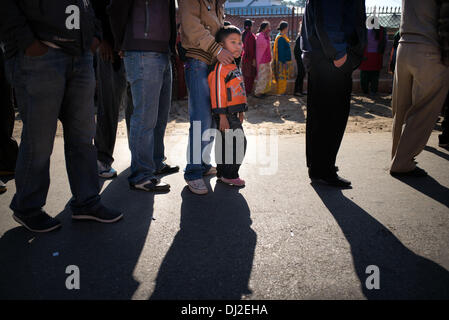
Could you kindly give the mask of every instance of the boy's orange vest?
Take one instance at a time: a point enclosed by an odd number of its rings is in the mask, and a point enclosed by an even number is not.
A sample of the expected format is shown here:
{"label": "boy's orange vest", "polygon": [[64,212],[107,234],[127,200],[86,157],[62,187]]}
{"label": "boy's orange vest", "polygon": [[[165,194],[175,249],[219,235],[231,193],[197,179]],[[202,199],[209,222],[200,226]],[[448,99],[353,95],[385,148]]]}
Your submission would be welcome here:
{"label": "boy's orange vest", "polygon": [[240,70],[235,64],[223,65],[221,63],[217,63],[213,71],[209,74],[208,79],[210,91],[212,110],[213,113],[220,113],[224,114],[229,113],[243,112],[247,110],[247,98],[242,74]]}

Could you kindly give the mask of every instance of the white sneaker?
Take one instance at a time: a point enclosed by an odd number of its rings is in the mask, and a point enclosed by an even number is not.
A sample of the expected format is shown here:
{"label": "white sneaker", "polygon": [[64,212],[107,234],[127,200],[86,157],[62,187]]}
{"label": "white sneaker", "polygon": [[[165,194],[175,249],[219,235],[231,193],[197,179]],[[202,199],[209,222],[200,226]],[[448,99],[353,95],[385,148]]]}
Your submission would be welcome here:
{"label": "white sneaker", "polygon": [[217,174],[217,170],[216,167],[211,167],[208,171],[203,174],[204,176],[215,175]]}
{"label": "white sneaker", "polygon": [[188,186],[191,192],[198,195],[203,195],[208,193],[208,190],[205,183],[203,179],[196,179],[198,180],[187,181]]}
{"label": "white sneaker", "polygon": [[107,165],[98,160],[97,161],[98,173],[99,177],[107,179],[113,178],[117,176],[117,171],[110,166]]}

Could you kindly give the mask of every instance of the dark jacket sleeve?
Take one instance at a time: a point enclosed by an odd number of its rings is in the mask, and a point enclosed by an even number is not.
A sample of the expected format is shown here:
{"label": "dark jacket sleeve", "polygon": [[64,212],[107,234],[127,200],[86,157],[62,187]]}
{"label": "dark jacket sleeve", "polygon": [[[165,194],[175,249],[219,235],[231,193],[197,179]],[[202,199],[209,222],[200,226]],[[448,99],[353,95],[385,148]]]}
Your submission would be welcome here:
{"label": "dark jacket sleeve", "polygon": [[127,0],[111,0],[110,4],[107,8],[107,14],[109,14],[109,17],[111,29],[114,39],[114,45],[116,50],[121,50],[121,47],[125,33],[128,20],[133,5],[133,1]]}
{"label": "dark jacket sleeve", "polygon": [[299,35],[296,40],[294,50],[294,55],[296,60],[300,59],[302,54],[301,45],[301,36]]}
{"label": "dark jacket sleeve", "polygon": [[17,0],[0,0],[0,39],[12,39],[16,43],[20,50],[25,51],[36,39],[36,38],[27,21],[27,19],[20,8]]}
{"label": "dark jacket sleeve", "polygon": [[109,1],[107,0],[92,0],[92,4],[95,14],[95,15],[98,20],[102,30],[102,39],[108,41],[113,47],[114,45],[114,40],[109,20],[109,18],[106,11]]}
{"label": "dark jacket sleeve", "polygon": [[315,29],[323,51],[326,57],[331,60],[341,59],[346,53],[347,44],[345,40],[345,34],[343,26],[343,15],[339,14],[339,10],[343,5],[341,0],[318,0],[315,9]]}

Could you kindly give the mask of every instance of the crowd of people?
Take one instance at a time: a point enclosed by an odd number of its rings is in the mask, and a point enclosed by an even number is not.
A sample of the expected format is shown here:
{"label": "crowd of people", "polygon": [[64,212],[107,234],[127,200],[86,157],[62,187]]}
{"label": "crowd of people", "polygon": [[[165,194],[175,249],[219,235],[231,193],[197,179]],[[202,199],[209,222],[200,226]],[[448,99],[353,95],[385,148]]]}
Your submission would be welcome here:
{"label": "crowd of people", "polygon": [[[385,29],[366,30],[365,0],[308,0],[299,37],[292,53],[287,21],[280,22],[272,48],[270,22],[261,22],[256,34],[252,33],[253,21],[246,20],[242,30],[224,22],[224,0],[179,0],[179,25],[177,25],[175,0],[133,1],[105,0],[46,0],[25,2],[2,0],[0,5],[1,75],[1,174],[15,174],[16,191],[10,206],[17,222],[33,232],[48,232],[61,227],[61,222],[44,211],[50,181],[49,168],[58,118],[63,124],[66,165],[72,196],[70,203],[73,219],[112,223],[121,219],[124,213],[102,205],[98,178],[115,178],[117,174],[112,165],[120,107],[125,105],[129,147],[131,152],[129,186],[132,190],[168,192],[171,187],[160,176],[179,172],[179,166],[167,164],[164,137],[172,99],[173,77],[171,55],[177,51],[176,70],[179,98],[188,95],[190,125],[184,178],[190,191],[199,195],[209,193],[203,177],[214,174],[220,182],[237,187],[246,185],[239,175],[247,143],[243,128],[248,95],[261,98],[270,93],[285,94],[293,72],[293,56],[298,64],[294,94],[304,96],[303,79],[308,76],[307,97],[306,156],[309,176],[312,181],[347,189],[352,183],[339,176],[336,160],[349,115],[354,70],[360,67],[362,88],[365,93],[376,93],[386,38]],[[449,51],[448,26],[442,22],[448,19],[449,0],[403,0],[403,13],[395,61],[392,106],[394,118],[391,175],[421,177],[427,174],[416,165],[415,158],[424,148],[440,113],[449,89]],[[13,100],[17,105],[23,124],[20,146],[11,138],[14,118]],[[440,138],[440,146],[448,146],[447,111],[444,131]],[[210,163],[211,147],[214,137],[217,167]],[[215,136],[207,133],[213,128],[217,128]],[[98,110],[95,118],[95,92]]]}

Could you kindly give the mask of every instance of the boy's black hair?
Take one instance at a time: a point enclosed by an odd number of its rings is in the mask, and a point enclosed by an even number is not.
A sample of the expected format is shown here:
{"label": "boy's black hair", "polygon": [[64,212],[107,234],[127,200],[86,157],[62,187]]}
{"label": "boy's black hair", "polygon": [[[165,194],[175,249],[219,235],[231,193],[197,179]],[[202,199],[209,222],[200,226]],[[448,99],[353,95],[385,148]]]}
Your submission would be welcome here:
{"label": "boy's black hair", "polygon": [[217,43],[223,42],[230,34],[236,34],[240,35],[242,34],[240,30],[236,26],[232,25],[228,25],[230,26],[225,26],[220,29],[216,34],[216,36],[215,38]]}

